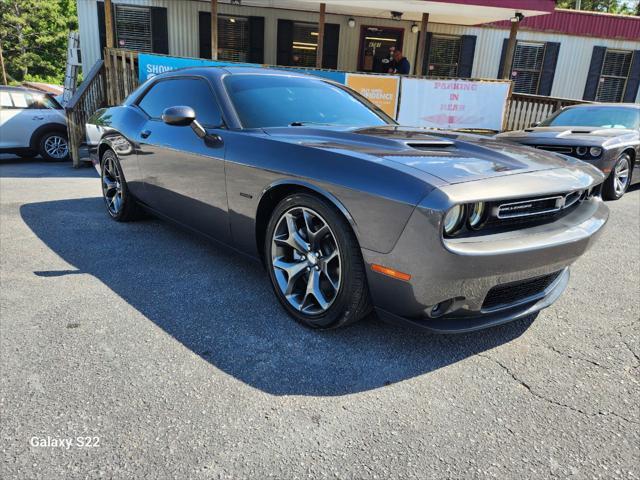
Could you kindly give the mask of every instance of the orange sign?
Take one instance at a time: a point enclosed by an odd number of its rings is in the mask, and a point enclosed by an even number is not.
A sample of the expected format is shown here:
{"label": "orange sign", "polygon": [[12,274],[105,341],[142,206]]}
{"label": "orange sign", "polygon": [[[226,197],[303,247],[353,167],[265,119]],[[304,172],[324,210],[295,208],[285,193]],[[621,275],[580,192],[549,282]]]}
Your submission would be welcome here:
{"label": "orange sign", "polygon": [[400,78],[396,76],[378,75],[347,74],[346,81],[346,85],[359,93],[381,109],[391,117],[395,119],[397,110]]}

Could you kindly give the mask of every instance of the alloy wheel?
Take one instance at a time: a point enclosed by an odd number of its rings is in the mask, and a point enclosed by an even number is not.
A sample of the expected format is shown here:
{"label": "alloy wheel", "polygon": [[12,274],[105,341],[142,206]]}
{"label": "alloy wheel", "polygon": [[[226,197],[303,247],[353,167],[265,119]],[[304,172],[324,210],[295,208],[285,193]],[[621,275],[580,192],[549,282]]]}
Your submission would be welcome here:
{"label": "alloy wheel", "polygon": [[123,205],[123,189],[120,172],[115,160],[112,155],[106,155],[103,163],[102,180],[102,187],[104,199],[110,214],[115,217],[121,212]]}
{"label": "alloy wheel", "polygon": [[44,144],[44,149],[47,154],[51,157],[55,159],[65,159],[69,152],[67,139],[62,136],[56,135],[52,135],[47,137]]}
{"label": "alloy wheel", "polygon": [[315,211],[307,207],[294,207],[285,212],[279,219],[273,234],[271,245],[271,263],[279,289],[291,306],[302,313],[313,316],[325,313],[331,306],[338,294],[342,280],[339,248],[336,239],[327,222]]}
{"label": "alloy wheel", "polygon": [[630,171],[630,166],[629,161],[627,157],[622,157],[615,166],[614,171],[614,188],[617,195],[620,196],[625,193],[630,179],[629,175]]}

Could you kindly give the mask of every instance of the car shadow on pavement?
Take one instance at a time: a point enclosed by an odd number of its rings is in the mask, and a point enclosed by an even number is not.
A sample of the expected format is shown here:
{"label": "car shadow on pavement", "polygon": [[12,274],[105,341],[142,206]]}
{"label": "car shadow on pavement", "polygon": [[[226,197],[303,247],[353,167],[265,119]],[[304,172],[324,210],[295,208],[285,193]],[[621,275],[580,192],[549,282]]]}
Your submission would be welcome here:
{"label": "car shadow on pavement", "polygon": [[[72,177],[79,178],[96,177],[98,172],[88,163],[78,169],[74,169],[70,161],[58,162],[48,162],[40,158],[23,158],[2,154],[0,156],[0,177],[11,178],[51,178],[55,177],[59,178]],[[26,169],[24,165],[28,165],[30,168]]]}
{"label": "car shadow on pavement", "polygon": [[[55,282],[59,275],[85,273],[97,278],[139,312],[201,358],[244,383],[271,394],[328,396],[349,394],[382,387],[448,366],[475,354],[508,342],[523,334],[531,324],[531,320],[520,321],[473,334],[437,335],[405,327],[384,324],[372,316],[349,328],[323,332],[309,330],[292,321],[278,304],[261,264],[155,219],[125,224],[114,222],[107,217],[101,197],[26,204],[21,209],[21,216],[34,233],[54,252],[76,269],[33,272],[47,281]],[[104,315],[108,308],[94,315]]]}

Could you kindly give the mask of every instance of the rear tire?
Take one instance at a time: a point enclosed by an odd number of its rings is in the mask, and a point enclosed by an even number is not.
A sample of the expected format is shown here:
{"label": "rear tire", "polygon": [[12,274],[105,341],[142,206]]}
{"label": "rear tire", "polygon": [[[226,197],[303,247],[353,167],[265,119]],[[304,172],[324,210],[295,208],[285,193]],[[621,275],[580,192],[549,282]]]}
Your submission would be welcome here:
{"label": "rear tire", "polygon": [[273,289],[278,299],[290,315],[297,321],[310,328],[325,329],[345,326],[355,322],[367,315],[372,310],[364,264],[357,240],[348,222],[335,208],[324,199],[305,193],[289,195],[277,205],[270,219],[265,237],[264,254]]}
{"label": "rear tire", "polygon": [[626,192],[631,182],[632,168],[632,162],[629,154],[623,153],[618,159],[607,179],[605,180],[603,188],[603,198],[606,200],[619,200]]}
{"label": "rear tire", "polygon": [[119,222],[126,222],[138,219],[140,215],[140,208],[135,199],[130,193],[119,161],[115,153],[111,150],[106,150],[101,159],[101,183],[103,195],[107,211],[112,219]]}
{"label": "rear tire", "polygon": [[66,161],[70,159],[69,150],[68,138],[66,133],[59,131],[50,131],[52,132],[47,132],[40,138],[38,150],[42,158],[48,161]]}

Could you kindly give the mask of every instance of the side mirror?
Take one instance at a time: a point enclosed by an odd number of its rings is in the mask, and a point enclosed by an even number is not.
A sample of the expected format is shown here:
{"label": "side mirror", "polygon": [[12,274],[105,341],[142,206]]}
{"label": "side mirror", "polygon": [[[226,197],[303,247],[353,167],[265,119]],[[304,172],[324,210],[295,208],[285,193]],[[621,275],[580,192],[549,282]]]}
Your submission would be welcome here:
{"label": "side mirror", "polygon": [[168,108],[163,111],[162,115],[162,119],[165,123],[169,125],[180,126],[187,126],[191,124],[196,118],[195,112],[192,107],[186,106],[174,106]]}
{"label": "side mirror", "polygon": [[540,126],[541,122],[536,122],[534,123],[533,123],[529,126],[532,128]]}
{"label": "side mirror", "polygon": [[196,115],[194,109],[188,106],[173,106],[175,107],[170,107],[164,110],[162,114],[162,119],[166,124],[176,126],[191,126],[198,137],[203,138],[207,135],[206,131],[202,125],[196,120]]}

